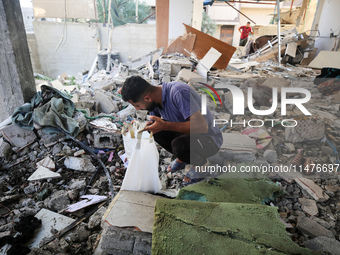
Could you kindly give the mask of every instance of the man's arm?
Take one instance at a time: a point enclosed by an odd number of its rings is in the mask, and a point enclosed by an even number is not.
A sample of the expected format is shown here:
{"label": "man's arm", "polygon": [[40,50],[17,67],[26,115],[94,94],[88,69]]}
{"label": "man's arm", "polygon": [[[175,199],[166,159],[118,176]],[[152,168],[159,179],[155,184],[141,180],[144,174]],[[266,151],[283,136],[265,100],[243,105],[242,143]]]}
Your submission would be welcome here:
{"label": "man's arm", "polygon": [[206,134],[208,131],[208,125],[205,119],[199,110],[189,117],[189,120],[185,122],[169,122],[162,119],[156,116],[150,116],[150,119],[154,121],[153,123],[150,122],[148,126],[144,129],[151,132],[156,133],[162,131],[166,131],[164,130],[179,132],[189,134],[187,133],[196,134]]}
{"label": "man's arm", "polygon": [[242,27],[239,27],[238,29],[240,33],[242,33],[241,30]]}

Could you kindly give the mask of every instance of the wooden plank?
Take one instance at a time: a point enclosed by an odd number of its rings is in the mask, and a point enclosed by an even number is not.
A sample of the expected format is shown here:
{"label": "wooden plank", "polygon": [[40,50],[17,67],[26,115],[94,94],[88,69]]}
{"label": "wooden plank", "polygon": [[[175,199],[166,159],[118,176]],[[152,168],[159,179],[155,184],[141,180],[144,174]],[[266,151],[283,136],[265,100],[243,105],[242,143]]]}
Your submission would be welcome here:
{"label": "wooden plank", "polygon": [[302,6],[301,6],[299,15],[298,16],[296,23],[296,27],[299,27],[302,16],[303,18],[303,13],[306,11],[308,2],[310,1],[308,0],[303,0]]}
{"label": "wooden plank", "polygon": [[164,51],[166,51],[168,47],[168,43],[169,25],[169,0],[156,0],[156,40],[157,48],[159,48],[164,47]]}
{"label": "wooden plank", "polygon": [[[170,44],[167,51],[166,50],[166,54],[173,53],[181,53],[188,57],[190,57],[190,54],[187,52],[192,52],[196,38],[196,35],[190,33],[182,36],[180,36]],[[186,49],[187,51],[183,50]]]}
{"label": "wooden plank", "polygon": [[319,53],[309,65],[309,67],[319,69],[321,69],[325,67],[336,68],[340,69],[340,52],[330,51],[320,51]]}
{"label": "wooden plank", "polygon": [[315,57],[318,50],[318,48],[314,48],[311,52],[308,53],[308,57],[303,59],[301,63],[299,64],[306,66],[308,66],[314,58]]}
{"label": "wooden plank", "polygon": [[222,55],[219,59],[214,65],[215,68],[221,69],[225,69],[227,66],[233,54],[236,50],[236,48],[220,40],[213,37],[194,28],[188,25],[184,24],[186,28],[187,33],[191,33],[196,35],[195,45],[194,43],[193,51],[199,59],[202,59],[210,49],[212,47],[216,49],[218,51],[222,53]]}

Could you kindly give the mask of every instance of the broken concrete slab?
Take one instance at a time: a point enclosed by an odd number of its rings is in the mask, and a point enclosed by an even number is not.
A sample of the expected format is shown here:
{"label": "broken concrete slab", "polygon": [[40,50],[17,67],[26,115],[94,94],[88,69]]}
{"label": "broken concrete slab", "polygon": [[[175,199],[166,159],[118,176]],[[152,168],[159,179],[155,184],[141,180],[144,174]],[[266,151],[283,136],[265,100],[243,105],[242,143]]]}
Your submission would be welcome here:
{"label": "broken concrete slab", "polygon": [[95,82],[90,86],[95,90],[100,90],[111,91],[116,88],[115,82],[111,80],[106,80],[104,81]]}
{"label": "broken concrete slab", "polygon": [[302,210],[308,214],[312,216],[314,216],[318,214],[318,208],[315,200],[303,198],[300,198],[298,199],[301,205]]}
{"label": "broken concrete slab", "polygon": [[199,62],[196,68],[199,75],[206,78],[209,71],[216,62],[221,57],[222,53],[221,53],[214,48],[212,46],[209,51],[207,53]]}
{"label": "broken concrete slab", "polygon": [[266,81],[261,85],[267,86],[271,88],[275,87],[280,89],[278,89],[278,92],[282,91],[280,90],[282,88],[291,87],[291,81],[288,79],[281,78],[275,77],[270,77],[266,79]]}
{"label": "broken concrete slab", "polygon": [[5,139],[10,142],[12,146],[19,148],[21,148],[34,142],[37,138],[34,132],[30,130],[23,129],[18,126],[14,124],[12,124],[2,128],[1,130]]}
{"label": "broken concrete slab", "polygon": [[116,112],[119,110],[118,106],[118,102],[114,101],[111,97],[99,91],[96,91],[94,97],[95,101],[98,103],[99,111],[109,114],[109,113]]}
{"label": "broken concrete slab", "polygon": [[185,58],[175,58],[175,59],[164,56],[159,59],[159,61],[160,69],[168,75],[175,76],[179,73],[181,69],[185,68],[190,69],[192,66],[192,64],[189,59]]}
{"label": "broken concrete slab", "polygon": [[334,51],[320,51],[319,53],[314,59],[308,66],[309,67],[314,68],[321,69],[325,67],[336,68],[340,69],[340,52]]}
{"label": "broken concrete slab", "polygon": [[49,169],[54,170],[55,168],[55,164],[53,160],[48,156],[46,157],[42,160],[36,163],[36,165],[37,167],[42,166]]}
{"label": "broken concrete slab", "polygon": [[206,79],[198,74],[197,74],[193,72],[188,69],[182,69],[177,75],[175,80],[178,81],[183,81],[187,83],[191,81],[200,82],[205,82]]}
{"label": "broken concrete slab", "polygon": [[263,155],[263,156],[270,164],[278,162],[277,161],[277,152],[274,150],[266,150]]}
{"label": "broken concrete slab", "polygon": [[[196,254],[198,247],[201,254],[225,254],[226,250],[231,254],[258,254],[265,253],[272,254],[276,253],[289,254],[313,254],[310,250],[300,247],[295,243],[291,239],[286,233],[285,225],[280,221],[277,208],[263,205],[230,203],[218,203],[191,201],[158,199],[156,202],[152,249],[152,254]],[[270,251],[275,249],[275,253]]]}
{"label": "broken concrete slab", "polygon": [[33,181],[45,179],[54,178],[60,178],[61,176],[60,174],[52,171],[45,167],[41,165],[40,165],[36,171],[26,180],[31,181]]}
{"label": "broken concrete slab", "polygon": [[310,249],[313,250],[320,251],[324,254],[330,254],[339,255],[340,253],[340,242],[332,238],[327,237],[323,236],[318,236],[313,239],[309,240],[304,243],[305,247]]}
{"label": "broken concrete slab", "polygon": [[102,222],[102,227],[105,228],[108,226],[113,226],[122,227],[133,226],[138,227],[141,231],[146,232],[152,233],[153,225],[153,219],[154,207],[156,199],[161,198],[160,196],[157,196],[146,193],[140,192],[121,190],[116,196],[109,206],[106,212],[103,217]]}
{"label": "broken concrete slab", "polygon": [[97,169],[95,167],[91,162],[91,160],[86,158],[72,157],[67,157],[64,162],[64,164],[67,168],[80,171],[93,172]]}
{"label": "broken concrete slab", "polygon": [[105,132],[97,130],[93,132],[94,138],[94,147],[97,148],[111,148],[111,149],[115,148],[115,146],[121,135],[120,134],[120,133]]}
{"label": "broken concrete slab", "polygon": [[216,49],[218,51],[222,53],[222,55],[219,59],[214,65],[214,67],[220,69],[224,69],[227,67],[230,60],[233,54],[236,50],[236,48],[220,40],[213,37],[194,28],[185,24],[182,24],[185,26],[187,33],[191,33],[196,35],[195,45],[194,43],[193,51],[199,59],[202,59],[207,53],[210,49],[212,47]]}
{"label": "broken concrete slab", "polygon": [[105,254],[120,254],[131,255],[136,254],[151,255],[151,250],[152,236],[150,233],[131,230],[129,229],[125,229],[113,226],[109,226],[102,232],[102,238],[99,245],[102,250],[105,251]]}
{"label": "broken concrete slab", "polygon": [[2,136],[0,139],[0,157],[8,157],[10,155],[11,151],[12,148],[10,144],[5,141],[4,140]]}
{"label": "broken concrete slab", "polygon": [[41,209],[35,216],[36,218],[41,220],[43,222],[39,231],[36,235],[33,241],[30,245],[30,246],[35,247],[40,247],[39,244],[44,238],[48,238],[53,236],[53,233],[50,231],[54,229],[57,231],[59,231],[63,229],[69,225],[74,221],[73,219],[57,213],[50,211],[46,209]]}
{"label": "broken concrete slab", "polygon": [[285,139],[287,142],[291,142],[295,143],[297,142],[314,141],[322,139],[324,135],[325,131],[325,123],[319,120],[316,121],[312,120],[299,120],[297,126],[293,127],[286,127],[285,130]]}
{"label": "broken concrete slab", "polygon": [[232,160],[238,162],[250,162],[254,160],[255,159],[254,154],[255,154],[257,149],[255,140],[246,135],[235,133],[223,133],[223,143],[220,150],[220,155],[224,158],[228,160]]}
{"label": "broken concrete slab", "polygon": [[294,179],[298,185],[310,194],[316,201],[323,202],[328,200],[329,198],[329,197],[318,185],[314,183],[314,181],[308,179],[303,177],[298,177]]}
{"label": "broken concrete slab", "polygon": [[311,219],[307,217],[299,216],[298,218],[297,225],[296,227],[304,233],[312,237],[325,236],[330,238],[334,238],[334,234],[329,230],[328,230],[316,222]]}

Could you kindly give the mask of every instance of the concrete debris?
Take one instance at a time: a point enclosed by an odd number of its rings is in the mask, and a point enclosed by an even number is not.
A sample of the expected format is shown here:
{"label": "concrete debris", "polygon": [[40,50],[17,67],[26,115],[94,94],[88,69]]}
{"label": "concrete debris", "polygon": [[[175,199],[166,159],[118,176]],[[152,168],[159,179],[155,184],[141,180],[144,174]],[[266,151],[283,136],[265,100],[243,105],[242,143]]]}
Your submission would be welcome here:
{"label": "concrete debris", "polygon": [[67,168],[80,171],[93,172],[95,171],[96,167],[92,164],[90,159],[74,157],[67,157],[64,162],[64,164]]}
{"label": "concrete debris", "polygon": [[23,129],[18,126],[14,124],[12,124],[2,128],[1,130],[5,139],[13,146],[19,148],[21,148],[25,146],[33,143],[36,139],[37,138],[34,132],[30,130]]}
{"label": "concrete debris", "polygon": [[238,162],[251,162],[255,160],[256,146],[255,140],[245,135],[234,133],[223,133],[223,143],[221,147],[220,154],[224,159],[230,160]]}
{"label": "concrete debris", "polygon": [[311,180],[301,177],[299,178],[295,178],[295,181],[311,196],[317,201],[323,202],[328,200],[329,198],[329,197],[316,183]]}
{"label": "concrete debris", "polygon": [[[97,130],[93,132],[94,138],[94,146],[97,148],[114,148],[117,143],[117,140],[121,139],[119,133],[112,133],[113,130],[110,130],[112,132],[104,132]],[[108,125],[102,129],[109,130]]]}
{"label": "concrete debris", "polygon": [[263,156],[270,164],[278,162],[277,161],[277,155],[276,151],[272,150],[266,150],[263,155]]}
{"label": "concrete debris", "polygon": [[28,181],[35,181],[44,179],[55,178],[59,178],[62,176],[58,173],[56,173],[41,165],[40,165],[36,171],[28,178]]}
{"label": "concrete debris", "polygon": [[325,130],[325,126],[324,122],[320,121],[306,120],[301,120],[297,126],[295,127],[289,127],[285,128],[285,140],[288,142],[294,142],[294,143],[307,141],[311,141],[320,140],[324,135]]}
{"label": "concrete debris", "polygon": [[11,148],[10,144],[5,141],[4,140],[2,136],[0,139],[0,157],[8,157],[10,155],[12,147]]}
{"label": "concrete debris", "polygon": [[53,236],[53,232],[51,231],[57,232],[71,224],[74,220],[73,219],[51,211],[45,209],[41,209],[38,214],[35,215],[36,218],[41,220],[42,222],[42,226],[31,244],[32,247],[38,247],[40,246],[40,242],[45,238],[47,238]]}
{"label": "concrete debris", "polygon": [[310,249],[322,252],[324,254],[332,254],[336,255],[340,254],[340,242],[331,238],[324,236],[319,236],[307,241],[304,243],[305,247]]}
{"label": "concrete debris", "polygon": [[297,226],[297,228],[303,232],[304,233],[312,237],[325,236],[330,238],[334,238],[334,234],[329,230],[328,230],[319,224],[307,217],[298,217]]}
{"label": "concrete debris", "polygon": [[315,200],[303,198],[299,198],[298,200],[301,205],[302,210],[308,214],[309,215],[314,216],[318,214],[318,208],[316,203]]}
{"label": "concrete debris", "polygon": [[96,90],[94,98],[95,100],[98,104],[99,111],[109,114],[110,113],[115,112],[119,109],[118,106],[118,102],[113,100],[110,96],[107,95],[102,92]]}
{"label": "concrete debris", "polygon": [[46,157],[42,160],[36,163],[36,165],[37,167],[42,166],[49,169],[54,170],[55,168],[55,164],[53,160],[48,156]]}
{"label": "concrete debris", "polygon": [[156,200],[162,197],[141,192],[129,191],[123,190],[125,191],[120,191],[115,200],[112,201],[109,207],[102,220],[102,226],[104,229],[110,226],[125,227],[133,226],[138,227],[141,231],[146,232],[152,233],[153,229],[154,207]]}

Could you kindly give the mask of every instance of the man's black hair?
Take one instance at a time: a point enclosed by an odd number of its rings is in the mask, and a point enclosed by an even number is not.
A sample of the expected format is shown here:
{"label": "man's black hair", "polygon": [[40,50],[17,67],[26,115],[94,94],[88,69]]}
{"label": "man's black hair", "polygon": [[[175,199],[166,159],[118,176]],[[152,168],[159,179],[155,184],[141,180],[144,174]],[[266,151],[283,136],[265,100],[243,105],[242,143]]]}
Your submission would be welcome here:
{"label": "man's black hair", "polygon": [[145,80],[139,76],[132,76],[125,81],[121,91],[122,98],[125,102],[130,100],[135,103],[139,101],[144,97],[146,93],[152,90],[153,86],[150,84]]}
{"label": "man's black hair", "polygon": [[252,22],[248,21],[247,24],[250,24]]}

